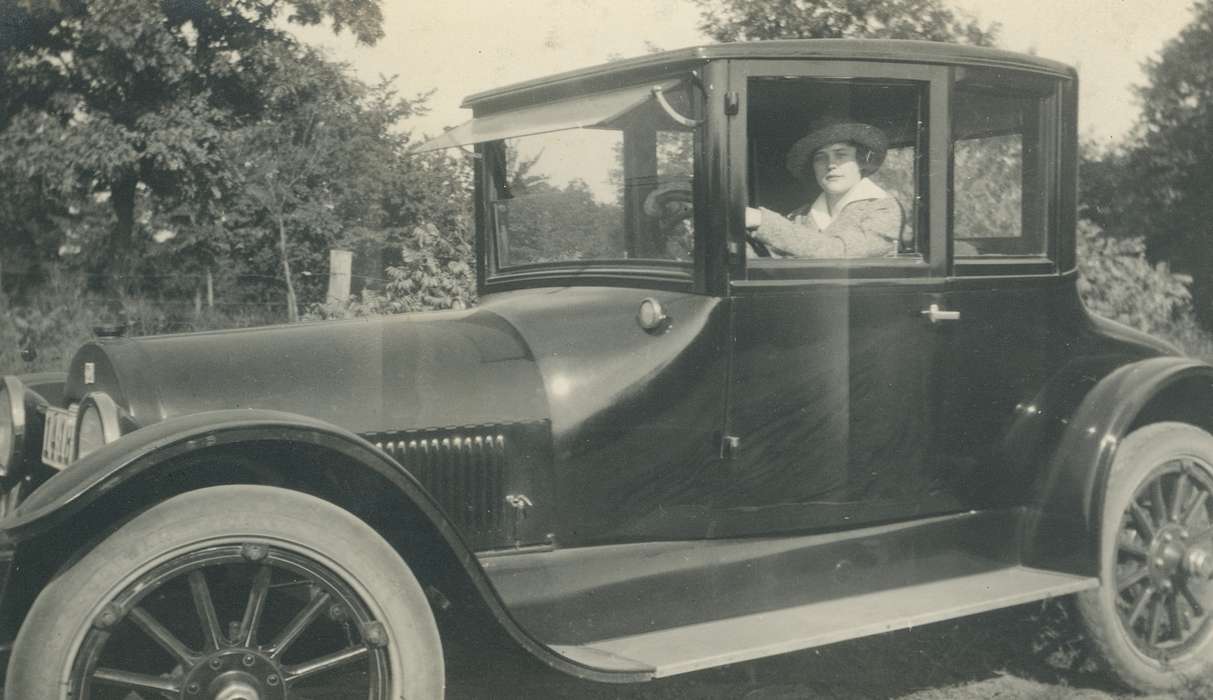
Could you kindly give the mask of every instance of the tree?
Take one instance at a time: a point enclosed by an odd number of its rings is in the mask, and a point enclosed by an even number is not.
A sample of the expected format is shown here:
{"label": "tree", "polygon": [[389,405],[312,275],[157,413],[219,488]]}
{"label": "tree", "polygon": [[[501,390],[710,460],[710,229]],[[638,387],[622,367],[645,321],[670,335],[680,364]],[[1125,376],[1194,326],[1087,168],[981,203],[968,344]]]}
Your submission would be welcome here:
{"label": "tree", "polygon": [[1140,230],[1127,228],[1125,218],[1130,213],[1125,204],[1132,182],[1128,168],[1128,153],[1124,145],[1101,146],[1090,140],[1082,140],[1079,145],[1079,218],[1088,220],[1110,234],[1117,235],[1140,235]]}
{"label": "tree", "polygon": [[212,221],[225,194],[233,189],[235,176],[223,154],[223,135],[236,125],[259,117],[265,105],[264,81],[282,68],[280,47],[295,42],[277,23],[282,19],[304,25],[329,20],[336,31],[350,30],[360,42],[371,43],[383,36],[378,0],[0,0],[0,168],[28,179],[31,189],[46,198],[64,202],[104,193],[114,218],[96,262],[99,269],[130,270],[141,191],[151,193],[162,207],[172,204],[194,222]]}
{"label": "tree", "polygon": [[1175,269],[1192,275],[1195,313],[1205,328],[1213,328],[1213,228],[1213,101],[1213,14],[1213,0],[1203,0],[1193,5],[1193,20],[1145,66],[1147,84],[1136,90],[1143,112],[1123,151],[1114,151],[1084,165],[1083,176],[1093,178],[1092,184],[1084,186],[1084,197],[1109,231],[1118,236],[1145,236],[1151,259],[1169,261]]}
{"label": "tree", "polygon": [[232,227],[253,233],[253,238],[272,238],[285,287],[289,320],[296,320],[299,305],[291,262],[297,255],[320,257],[333,245],[350,243],[349,237],[376,237],[388,225],[384,208],[385,187],[394,174],[393,164],[403,159],[407,136],[394,131],[393,126],[414,112],[415,102],[394,97],[389,80],[371,89],[349,75],[345,66],[328,62],[316,51],[303,47],[281,47],[283,68],[264,86],[269,97],[263,118],[231,134],[230,158],[238,164],[240,190],[232,207]]}
{"label": "tree", "polygon": [[994,46],[999,30],[999,24],[982,26],[975,20],[947,7],[939,0],[695,0],[701,9],[701,30],[717,41],[725,42],[799,38],[864,38],[918,39],[959,42],[982,46]]}

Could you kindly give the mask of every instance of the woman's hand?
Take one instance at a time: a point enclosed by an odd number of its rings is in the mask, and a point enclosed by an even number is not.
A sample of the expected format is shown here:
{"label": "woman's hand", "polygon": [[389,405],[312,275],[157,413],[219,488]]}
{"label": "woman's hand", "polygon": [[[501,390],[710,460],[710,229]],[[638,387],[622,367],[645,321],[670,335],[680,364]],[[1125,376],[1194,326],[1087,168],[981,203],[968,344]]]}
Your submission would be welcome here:
{"label": "woman's hand", "polygon": [[762,225],[763,213],[762,209],[757,209],[750,207],[746,207],[745,212],[745,228],[749,231],[753,231],[757,229]]}

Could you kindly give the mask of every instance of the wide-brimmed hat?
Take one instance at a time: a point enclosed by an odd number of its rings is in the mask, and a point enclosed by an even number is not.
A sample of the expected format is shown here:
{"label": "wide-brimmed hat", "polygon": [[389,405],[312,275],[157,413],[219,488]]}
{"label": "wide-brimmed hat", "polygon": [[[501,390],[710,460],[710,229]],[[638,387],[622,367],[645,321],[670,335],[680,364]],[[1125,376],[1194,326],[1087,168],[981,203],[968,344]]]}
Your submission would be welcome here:
{"label": "wide-brimmed hat", "polygon": [[883,162],[888,150],[888,139],[882,130],[868,124],[834,118],[816,122],[807,135],[798,140],[789,151],[786,160],[787,170],[797,177],[808,180],[813,180],[812,159],[815,152],[823,147],[835,143],[850,142],[866,147],[871,153],[871,160],[864,164],[869,172],[875,172]]}
{"label": "wide-brimmed hat", "polygon": [[659,217],[672,213],[666,210],[667,205],[675,202],[689,207],[693,201],[691,180],[687,178],[680,178],[672,182],[659,186],[647,195],[643,203],[643,210],[646,215],[653,217]]}

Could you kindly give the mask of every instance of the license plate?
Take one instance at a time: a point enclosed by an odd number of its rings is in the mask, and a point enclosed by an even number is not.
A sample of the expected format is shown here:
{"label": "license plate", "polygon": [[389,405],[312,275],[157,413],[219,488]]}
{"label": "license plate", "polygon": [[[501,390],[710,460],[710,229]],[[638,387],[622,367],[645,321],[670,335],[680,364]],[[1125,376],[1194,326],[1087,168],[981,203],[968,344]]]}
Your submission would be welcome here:
{"label": "license plate", "polygon": [[65,469],[73,459],[75,454],[75,433],[76,411],[47,406],[46,419],[44,430],[42,453],[42,461],[49,466],[59,469]]}

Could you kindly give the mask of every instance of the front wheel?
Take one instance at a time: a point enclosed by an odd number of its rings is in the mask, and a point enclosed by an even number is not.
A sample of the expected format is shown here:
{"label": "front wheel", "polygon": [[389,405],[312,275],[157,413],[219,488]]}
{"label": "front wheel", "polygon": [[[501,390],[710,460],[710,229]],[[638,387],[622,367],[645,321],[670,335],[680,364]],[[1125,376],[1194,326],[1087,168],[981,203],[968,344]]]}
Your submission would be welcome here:
{"label": "front wheel", "polygon": [[307,697],[355,697],[376,700],[442,697],[444,680],[442,652],[434,620],[422,589],[397,553],[369,526],[330,503],[300,493],[260,486],[221,486],[187,493],[158,504],[121,527],[42,590],[17,636],[4,697],[103,700],[137,698],[280,700]]}
{"label": "front wheel", "polygon": [[1213,667],[1213,518],[1213,434],[1184,423],[1157,423],[1132,432],[1120,445],[1113,465],[1106,494],[1101,531],[1101,587],[1078,595],[1078,609],[1093,645],[1108,667],[1122,682],[1140,691],[1172,690],[1207,674]]}

